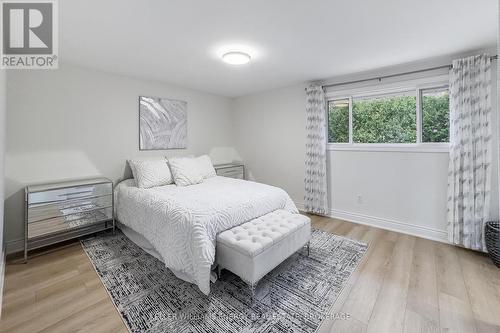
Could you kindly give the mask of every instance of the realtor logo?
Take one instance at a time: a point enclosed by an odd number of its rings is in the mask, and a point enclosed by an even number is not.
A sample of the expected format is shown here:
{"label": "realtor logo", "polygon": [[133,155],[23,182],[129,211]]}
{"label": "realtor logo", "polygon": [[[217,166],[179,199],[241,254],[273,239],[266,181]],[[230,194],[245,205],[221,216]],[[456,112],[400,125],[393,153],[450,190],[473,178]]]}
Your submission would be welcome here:
{"label": "realtor logo", "polygon": [[58,66],[58,58],[57,54],[58,48],[57,19],[56,0],[47,0],[43,1],[37,0],[25,2],[10,0],[2,0],[1,5],[2,31],[1,35],[2,39],[1,45],[2,49],[1,56],[1,67],[13,69],[56,69]]}

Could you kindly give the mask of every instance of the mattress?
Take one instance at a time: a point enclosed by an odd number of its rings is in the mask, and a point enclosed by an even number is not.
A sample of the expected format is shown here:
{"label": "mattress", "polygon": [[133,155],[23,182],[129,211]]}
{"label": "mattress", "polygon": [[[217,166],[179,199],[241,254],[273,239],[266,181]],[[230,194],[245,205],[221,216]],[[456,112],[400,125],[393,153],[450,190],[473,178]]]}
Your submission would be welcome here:
{"label": "mattress", "polygon": [[196,284],[205,295],[210,292],[210,271],[215,259],[215,246],[217,234],[223,231],[279,209],[284,209],[293,213],[299,212],[286,192],[279,188],[250,181],[216,176],[208,179],[200,184],[183,187],[174,185],[170,185],[146,189],[137,188],[133,179],[125,180],[117,185],[115,191],[115,202],[116,216],[119,222],[143,236],[160,256],[162,261],[181,279]]}

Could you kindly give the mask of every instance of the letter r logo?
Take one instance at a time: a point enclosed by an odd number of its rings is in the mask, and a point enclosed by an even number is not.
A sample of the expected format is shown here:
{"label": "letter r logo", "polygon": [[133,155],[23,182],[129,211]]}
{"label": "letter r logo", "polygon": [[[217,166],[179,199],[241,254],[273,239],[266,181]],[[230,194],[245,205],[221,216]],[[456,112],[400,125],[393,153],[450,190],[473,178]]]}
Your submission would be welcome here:
{"label": "letter r logo", "polygon": [[51,54],[53,44],[52,3],[32,2],[34,3],[8,2],[2,3],[3,21],[3,54]]}

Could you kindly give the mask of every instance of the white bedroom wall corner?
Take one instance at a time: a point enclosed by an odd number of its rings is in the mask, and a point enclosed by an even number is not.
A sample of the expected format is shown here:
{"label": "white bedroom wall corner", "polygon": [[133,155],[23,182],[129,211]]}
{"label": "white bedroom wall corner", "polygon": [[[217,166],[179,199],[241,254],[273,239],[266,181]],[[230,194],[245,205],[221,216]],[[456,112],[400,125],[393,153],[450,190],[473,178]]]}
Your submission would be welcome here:
{"label": "white bedroom wall corner", "polygon": [[6,81],[7,79],[5,70],[0,70],[0,318],[2,313],[2,306],[5,269],[5,258],[4,227],[4,163],[5,141],[6,136],[5,133],[6,125],[5,127],[6,111]]}
{"label": "white bedroom wall corner", "polygon": [[306,84],[298,84],[293,86],[282,88],[242,97],[236,98],[234,102],[234,112],[233,117],[236,136],[236,148],[240,153],[245,163],[246,172],[249,179],[280,187],[287,191],[294,202],[303,202],[304,198],[305,146],[305,90]]}

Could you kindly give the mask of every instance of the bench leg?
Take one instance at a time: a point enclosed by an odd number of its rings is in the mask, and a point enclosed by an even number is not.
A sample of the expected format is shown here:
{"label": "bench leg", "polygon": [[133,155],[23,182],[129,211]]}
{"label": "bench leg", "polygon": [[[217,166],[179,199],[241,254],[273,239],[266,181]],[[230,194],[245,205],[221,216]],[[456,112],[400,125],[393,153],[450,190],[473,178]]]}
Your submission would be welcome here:
{"label": "bench leg", "polygon": [[251,298],[251,303],[253,304],[255,299],[255,295],[257,283],[253,283],[255,284],[250,284]]}
{"label": "bench leg", "polygon": [[222,266],[220,265],[217,266],[218,277],[219,279],[221,278]]}
{"label": "bench leg", "polygon": [[306,246],[307,246],[307,256],[310,256],[310,241],[309,241]]}

